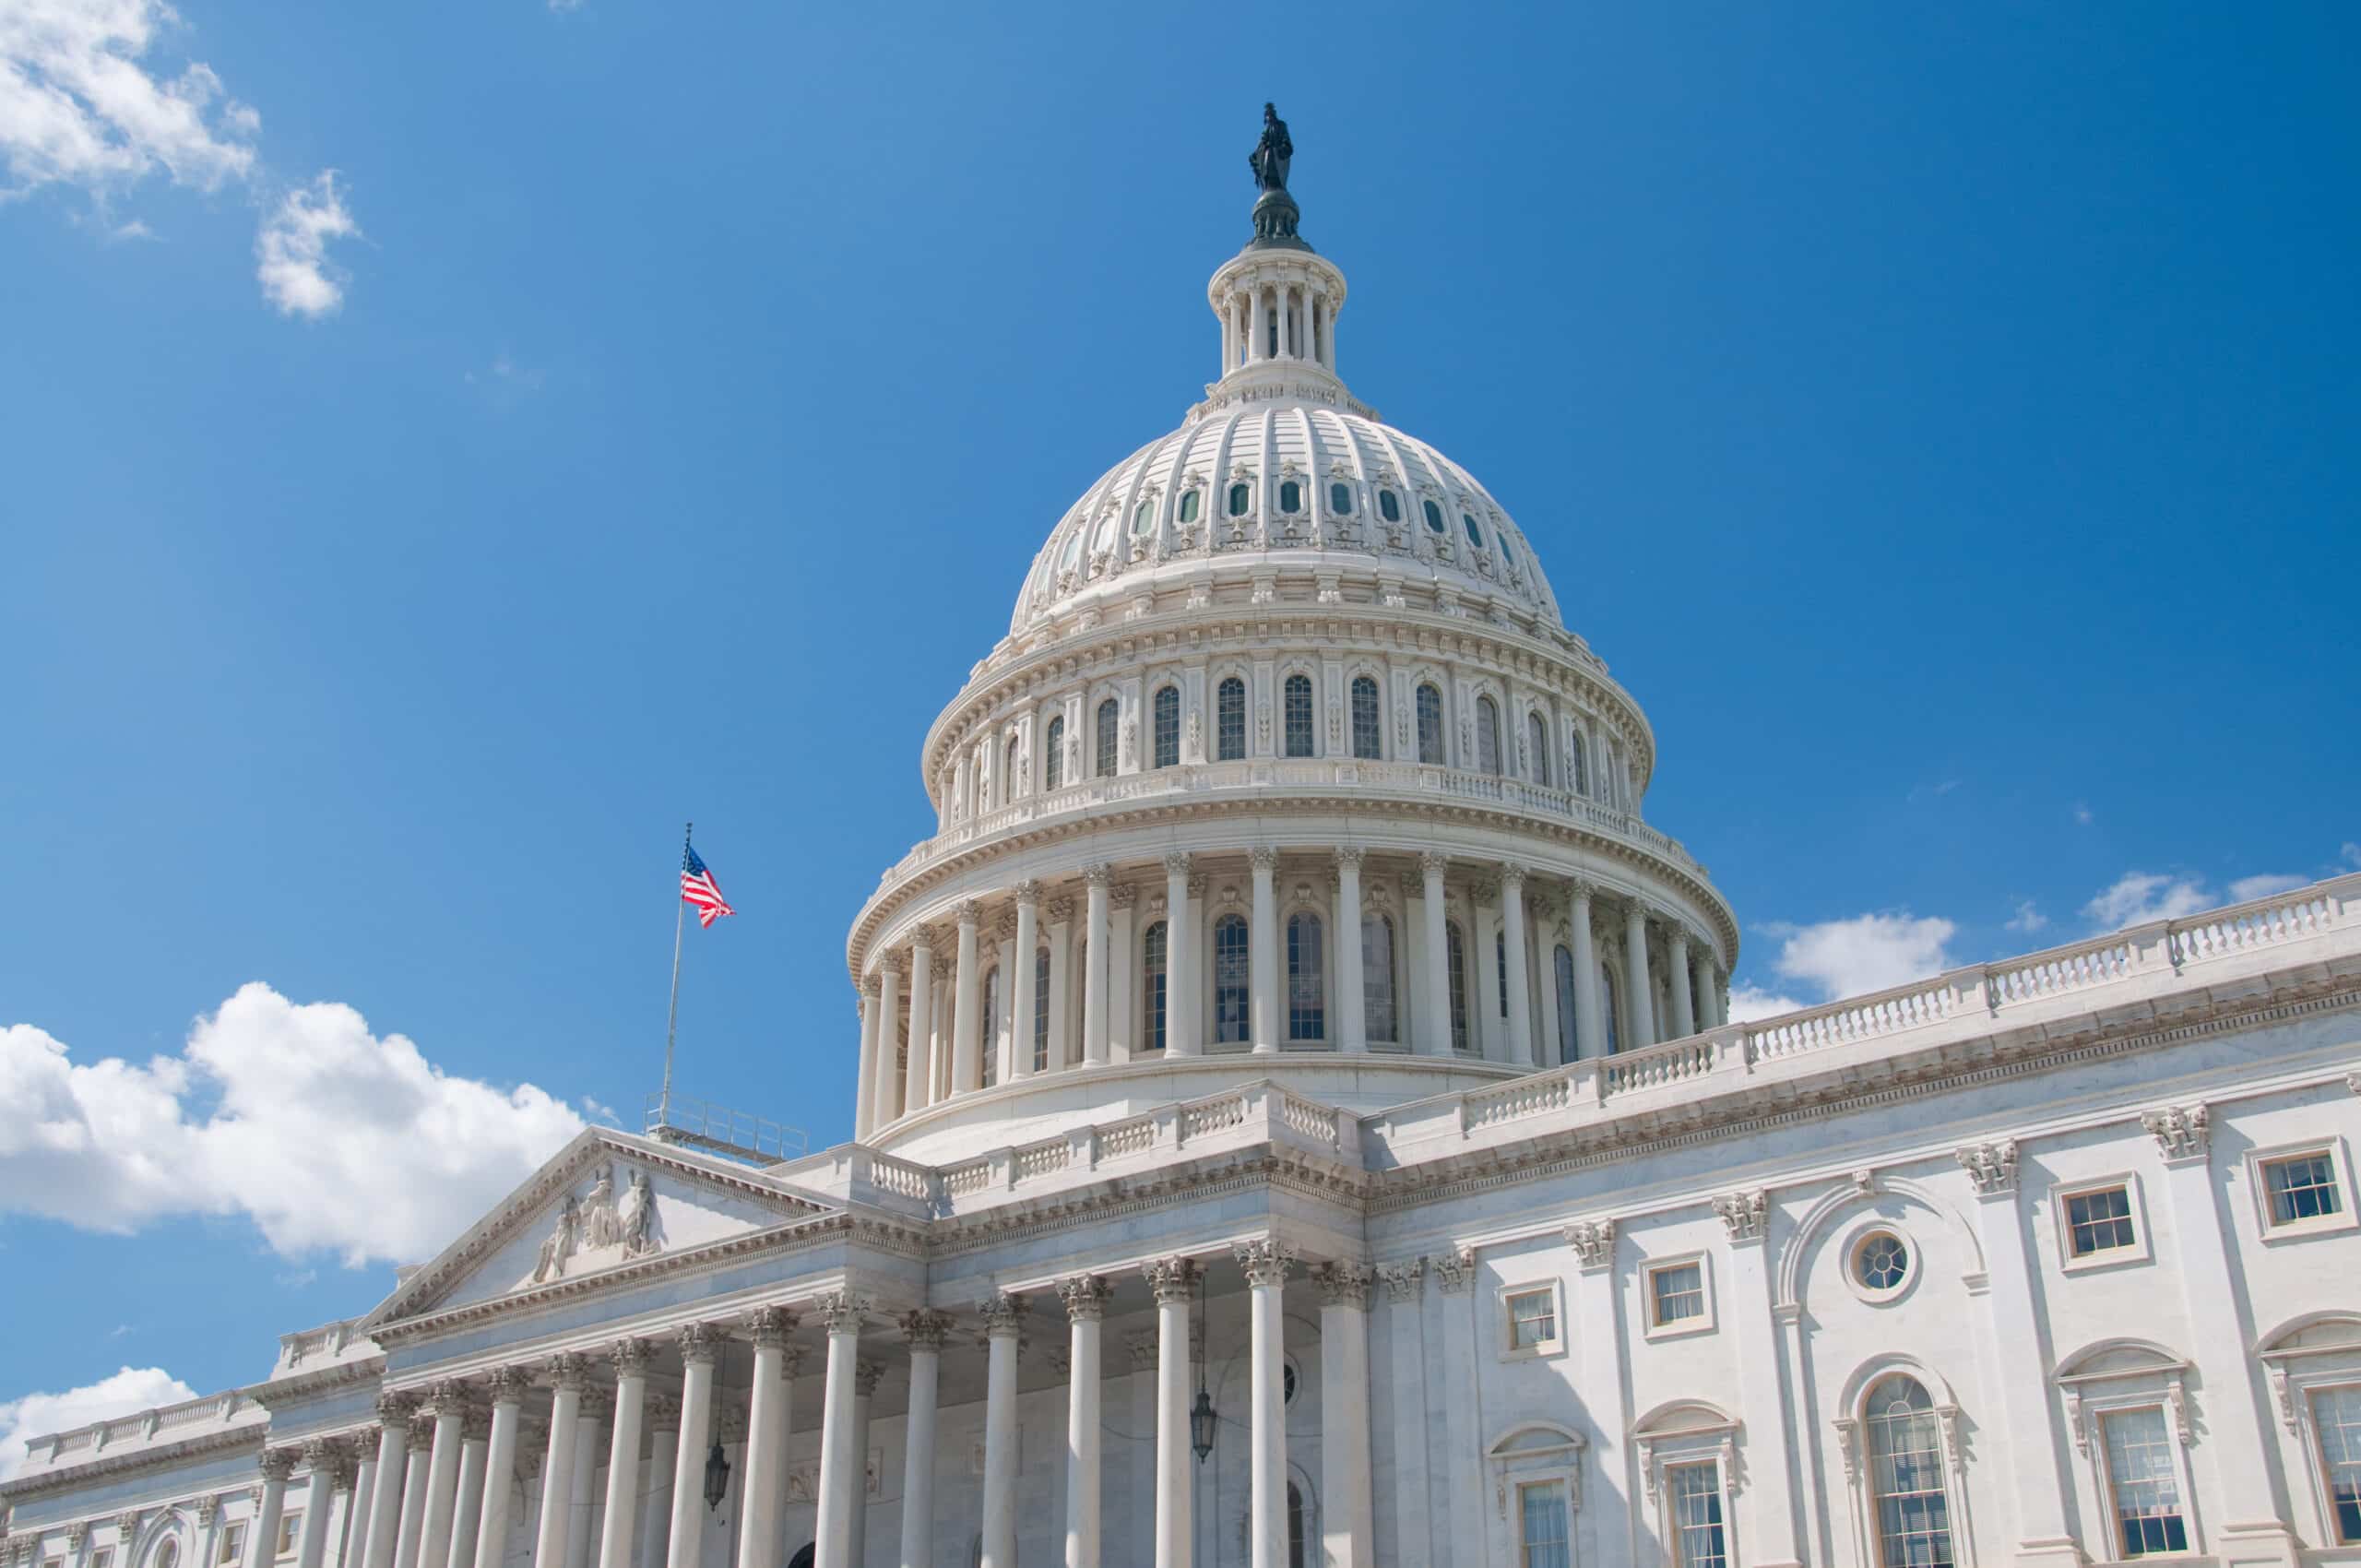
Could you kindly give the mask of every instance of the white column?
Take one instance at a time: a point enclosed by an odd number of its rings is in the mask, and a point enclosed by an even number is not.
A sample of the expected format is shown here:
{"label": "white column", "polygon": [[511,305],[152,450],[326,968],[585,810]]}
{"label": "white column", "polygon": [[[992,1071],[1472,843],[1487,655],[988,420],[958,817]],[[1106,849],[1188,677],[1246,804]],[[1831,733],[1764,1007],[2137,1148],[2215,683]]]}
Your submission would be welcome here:
{"label": "white column", "polygon": [[523,1368],[508,1367],[496,1370],[491,1376],[492,1414],[485,1464],[484,1495],[476,1532],[475,1562],[482,1568],[504,1568],[507,1553],[512,1484],[516,1471],[522,1403],[530,1385],[528,1376]]}
{"label": "white column", "polygon": [[1280,988],[1275,876],[1277,850],[1271,846],[1256,846],[1252,851],[1252,925],[1250,936],[1250,1006],[1249,1031],[1253,1054],[1275,1054],[1284,1028],[1280,1016]]}
{"label": "white column", "polygon": [[1156,1436],[1157,1468],[1154,1568],[1191,1568],[1192,1526],[1192,1461],[1189,1426],[1191,1353],[1190,1316],[1199,1267],[1189,1259],[1177,1257],[1148,1264],[1143,1268],[1157,1302],[1158,1345]]}
{"label": "white column", "polygon": [[872,1102],[875,1127],[884,1127],[904,1113],[903,1093],[898,1061],[902,1022],[900,959],[889,954],[871,983],[874,992],[874,1004],[880,1020],[878,1049],[874,1063],[875,1078]]}
{"label": "white column", "polygon": [[1671,1039],[1685,1039],[1697,1032],[1698,1026],[1691,991],[1689,936],[1686,927],[1675,920],[1667,930],[1667,963],[1671,1016],[1669,1027]]}
{"label": "white column", "polygon": [[1626,905],[1626,1023],[1624,1049],[1630,1051],[1643,1049],[1655,1043],[1653,994],[1650,982],[1647,948],[1648,907],[1635,897]]}
{"label": "white column", "polygon": [[1453,1051],[1449,990],[1444,878],[1449,858],[1435,850],[1421,854],[1423,926],[1425,956],[1423,1053],[1448,1057]]}
{"label": "white column", "polygon": [[747,1442],[743,1455],[744,1471],[738,1568],[777,1568],[780,1547],[779,1510],[787,1472],[785,1449],[790,1423],[791,1373],[787,1363],[787,1341],[796,1324],[796,1315],[782,1306],[760,1308],[753,1316],[753,1358]]}
{"label": "white column", "polygon": [[1335,891],[1332,919],[1332,940],[1335,955],[1337,1043],[1347,1052],[1365,1052],[1368,1049],[1364,991],[1360,874],[1364,851],[1356,846],[1337,849]]}
{"label": "white column", "polygon": [[469,1408],[464,1424],[459,1474],[447,1568],[473,1568],[478,1553],[488,1464],[488,1416],[480,1409]]}
{"label": "white column", "polygon": [[1110,868],[1102,862],[1084,868],[1086,897],[1084,990],[1084,1065],[1104,1065],[1108,1060],[1107,982],[1109,957],[1108,900]]}
{"label": "white column", "polygon": [[1050,923],[1050,997],[1048,1048],[1050,1072],[1064,1071],[1074,1055],[1071,1035],[1072,983],[1073,899],[1063,897],[1050,898],[1044,913]]}
{"label": "white column", "polygon": [[713,1423],[715,1364],[722,1345],[721,1336],[708,1324],[692,1324],[681,1330],[678,1341],[685,1366],[681,1398],[681,1421],[670,1503],[666,1561],[673,1568],[701,1568],[702,1475]]}
{"label": "white column", "polygon": [[905,1431],[905,1468],[899,1568],[934,1568],[932,1512],[931,1508],[940,1354],[949,1320],[943,1313],[922,1310],[905,1314],[900,1322],[909,1347],[910,1389]]}
{"label": "white column", "polygon": [[856,1011],[859,1027],[859,1047],[856,1092],[855,1141],[867,1141],[877,1123],[875,1085],[879,1034],[879,1015],[866,980],[862,981],[856,991]]}
{"label": "white column", "polygon": [[421,1526],[419,1562],[422,1568],[444,1568],[450,1555],[460,1455],[466,1414],[464,1385],[453,1379],[435,1384],[431,1399],[433,1420],[426,1505]]}
{"label": "white column", "polygon": [[1027,1305],[1023,1296],[1001,1293],[980,1304],[988,1338],[988,1356],[980,1568],[1016,1568],[1016,1384],[1017,1341]]}
{"label": "white column", "polygon": [[1251,1286],[1251,1557],[1252,1568],[1287,1568],[1288,1557],[1283,1289],[1295,1260],[1293,1252],[1272,1239],[1234,1244],[1234,1253]]}
{"label": "white column", "polygon": [[[1779,1410],[1784,1404],[1779,1368],[1778,1329],[1766,1238],[1774,1206],[1764,1200],[1758,1210],[1750,1194],[1746,1201],[1725,1207],[1717,1203],[1728,1233],[1732,1301],[1735,1305],[1737,1360],[1743,1408]],[[1748,1426],[1748,1480],[1757,1538],[1754,1558],[1758,1568],[1794,1568],[1800,1562],[1794,1510],[1787,1422],[1774,1420]]]}
{"label": "white column", "polygon": [[569,1351],[553,1358],[552,1371],[555,1389],[546,1457],[544,1461],[540,1526],[533,1561],[534,1568],[564,1568],[569,1549],[574,1497],[577,1420],[587,1376],[587,1357]]}
{"label": "white column", "polygon": [[870,1512],[869,1478],[870,1432],[874,1396],[885,1370],[884,1362],[873,1360],[857,1360],[854,1373],[852,1503],[848,1520],[849,1542],[847,1561],[854,1568],[860,1568],[866,1562],[866,1533]]}
{"label": "white column", "polygon": [[1546,897],[1528,913],[1534,921],[1533,941],[1534,980],[1539,1015],[1538,1036],[1535,1041],[1536,1064],[1546,1066],[1563,1065],[1560,1050],[1572,1018],[1561,1018],[1559,1003],[1552,917],[1555,909]]}
{"label": "white column", "polygon": [[1592,904],[1596,885],[1577,877],[1569,883],[1571,954],[1574,973],[1576,1047],[1582,1056],[1594,1057],[1605,1055],[1607,1039],[1599,997],[1599,971],[1592,929]]}
{"label": "white column", "polygon": [[1512,864],[1502,866],[1501,893],[1508,990],[1506,1000],[1509,1059],[1513,1064],[1529,1067],[1536,1061],[1531,1034],[1532,993],[1529,982],[1525,917],[1525,873],[1523,867]]}
{"label": "white column", "polygon": [[639,1568],[665,1568],[671,1506],[681,1450],[681,1405],[678,1398],[658,1392],[646,1399],[646,1420],[651,1431],[645,1525],[636,1560]]}
{"label": "white column", "polygon": [[1069,1409],[1067,1437],[1065,1568],[1100,1568],[1101,1436],[1101,1329],[1105,1305],[1110,1292],[1106,1279],[1086,1275],[1061,1280],[1058,1289],[1070,1321]]}
{"label": "white column", "polygon": [[1329,1264],[1317,1266],[1312,1275],[1322,1292],[1321,1341],[1322,1466],[1323,1568],[1371,1568],[1374,1561],[1368,1325],[1368,1301],[1374,1271],[1358,1264]]}
{"label": "white column", "polygon": [[1015,965],[1015,916],[1013,910],[1003,910],[995,921],[996,942],[991,952],[1001,976],[996,996],[997,1014],[988,1012],[983,1024],[983,1053],[991,1063],[997,1083],[1008,1083],[1015,1076],[1014,1061],[1018,1038],[1014,1003],[1014,979]]}
{"label": "white column", "polygon": [[931,1101],[931,1041],[932,959],[930,934],[922,930],[911,940],[905,1109],[912,1112],[926,1108]]}
{"label": "white column", "polygon": [[1192,913],[1189,893],[1191,857],[1185,852],[1174,852],[1164,857],[1167,878],[1167,1045],[1168,1057],[1196,1056],[1202,1050],[1196,1025],[1196,998],[1198,986],[1195,975]]}
{"label": "white column", "polygon": [[[304,1507],[298,1544],[298,1568],[323,1568],[333,1505],[334,1467],[338,1455],[338,1446],[332,1441],[315,1439],[303,1443],[302,1453],[309,1470],[304,1494]],[[130,1568],[131,1530],[125,1530],[118,1552],[125,1568]],[[456,1482],[456,1441],[454,1444],[454,1479]]]}
{"label": "white column", "polygon": [[1380,1269],[1388,1294],[1387,1321],[1391,1344],[1388,1381],[1393,1408],[1394,1463],[1389,1482],[1395,1527],[1396,1559],[1405,1563],[1425,1561],[1431,1555],[1431,1531],[1428,1464],[1435,1444],[1429,1424],[1425,1360],[1430,1343],[1423,1326],[1424,1259],[1416,1257]]}
{"label": "white column", "polygon": [[420,1546],[428,1494],[428,1470],[433,1427],[431,1419],[414,1413],[409,1422],[395,1552],[395,1568],[417,1568],[421,1561]]}
{"label": "white column", "polygon": [[599,1457],[603,1435],[612,1414],[611,1399],[594,1384],[586,1386],[575,1422],[575,1454],[571,1511],[574,1516],[568,1526],[565,1561],[569,1568],[596,1568],[595,1554],[600,1517],[598,1506]]}
{"label": "white column", "polygon": [[[376,1455],[379,1481],[372,1490],[362,1556],[363,1568],[392,1568],[403,1493],[402,1480],[408,1457],[408,1426],[417,1402],[409,1395],[386,1394],[377,1398],[376,1407],[381,1424]],[[215,1568],[209,1562],[203,1568]]]}
{"label": "white column", "polygon": [[816,1515],[814,1568],[858,1568],[852,1558],[852,1514],[865,1500],[861,1457],[854,1452],[856,1382],[860,1336],[870,1303],[864,1299],[843,1291],[823,1296],[815,1305],[826,1329],[826,1359],[824,1375],[823,1428]]}
{"label": "white column", "polygon": [[952,1067],[951,1092],[955,1095],[980,1087],[979,1039],[982,1031],[979,1012],[980,968],[979,959],[979,925],[982,908],[978,900],[968,898],[957,907],[956,969],[952,1018]]}
{"label": "white column", "polygon": [[1015,885],[1016,927],[1011,991],[1013,996],[1011,1028],[1014,1077],[1030,1076],[1035,1070],[1033,1023],[1038,1004],[1036,962],[1039,895],[1039,883],[1027,879]]}
{"label": "white column", "polygon": [[260,1459],[261,1492],[247,1549],[246,1568],[269,1568],[276,1559],[277,1538],[283,1515],[286,1484],[297,1463],[298,1452],[292,1448],[266,1449]]}
{"label": "white column", "polygon": [[607,1488],[598,1568],[630,1568],[639,1491],[639,1452],[645,1416],[647,1366],[653,1348],[643,1338],[628,1337],[617,1342],[612,1352],[617,1372]]}
{"label": "white column", "polygon": [[1134,998],[1137,961],[1136,924],[1137,889],[1133,884],[1110,884],[1107,978],[1107,1005],[1109,1063],[1121,1063],[1132,1060],[1136,1047],[1136,1021],[1139,1016]]}
{"label": "white column", "polygon": [[1265,326],[1265,307],[1263,291],[1258,286],[1250,294],[1248,359],[1250,362],[1264,359],[1267,336]]}

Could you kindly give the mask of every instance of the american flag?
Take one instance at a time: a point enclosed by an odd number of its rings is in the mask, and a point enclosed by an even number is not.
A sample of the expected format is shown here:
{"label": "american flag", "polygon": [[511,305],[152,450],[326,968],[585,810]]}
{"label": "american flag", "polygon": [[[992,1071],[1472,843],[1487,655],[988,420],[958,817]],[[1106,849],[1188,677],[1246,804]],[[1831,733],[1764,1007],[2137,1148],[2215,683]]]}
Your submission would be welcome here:
{"label": "american flag", "polygon": [[693,848],[684,844],[683,860],[681,880],[682,901],[697,908],[701,927],[709,927],[718,919],[735,912],[723,897],[711,873]]}

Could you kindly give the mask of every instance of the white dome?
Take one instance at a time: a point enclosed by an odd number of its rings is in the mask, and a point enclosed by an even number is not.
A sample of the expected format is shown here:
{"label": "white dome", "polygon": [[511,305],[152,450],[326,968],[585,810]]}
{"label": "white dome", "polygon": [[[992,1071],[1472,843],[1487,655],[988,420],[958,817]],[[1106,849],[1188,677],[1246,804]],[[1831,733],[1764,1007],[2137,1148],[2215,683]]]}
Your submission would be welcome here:
{"label": "white dome", "polygon": [[1149,583],[1256,565],[1317,569],[1328,559],[1347,570],[1386,572],[1449,587],[1477,603],[1488,597],[1563,630],[1556,600],[1528,542],[1481,483],[1432,446],[1359,411],[1284,395],[1201,404],[1180,429],[1139,449],[1090,487],[1053,530],[1026,576],[1010,626],[1013,635],[1094,600],[1121,597]]}

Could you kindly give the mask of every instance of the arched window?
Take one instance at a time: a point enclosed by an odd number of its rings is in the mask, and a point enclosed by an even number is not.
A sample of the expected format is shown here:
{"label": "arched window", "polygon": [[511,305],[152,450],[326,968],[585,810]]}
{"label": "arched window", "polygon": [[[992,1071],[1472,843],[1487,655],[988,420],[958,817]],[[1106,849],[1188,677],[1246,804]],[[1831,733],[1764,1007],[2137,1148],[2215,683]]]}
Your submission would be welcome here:
{"label": "arched window", "polygon": [[1102,701],[1097,709],[1095,742],[1095,777],[1106,778],[1115,776],[1119,758],[1118,741],[1120,705],[1118,699],[1110,697]]}
{"label": "arched window", "polygon": [[1361,929],[1365,1028],[1368,1039],[1391,1042],[1398,1040],[1394,966],[1394,929],[1390,919],[1380,912],[1364,913]]}
{"label": "arched window", "polygon": [[1331,511],[1337,516],[1349,516],[1352,511],[1352,493],[1349,484],[1340,481],[1331,483],[1329,494]]}
{"label": "arched window", "polygon": [[1038,947],[1034,961],[1033,1016],[1029,1021],[1033,1069],[1036,1073],[1046,1072],[1049,1066],[1048,1049],[1051,1003],[1050,981],[1050,956],[1047,947]]}
{"label": "arched window", "polygon": [[1453,1050],[1462,1051],[1469,1050],[1469,1012],[1467,1004],[1467,968],[1465,941],[1459,925],[1454,922],[1446,925],[1449,1017]]}
{"label": "arched window", "polygon": [[1290,757],[1309,757],[1312,755],[1314,733],[1311,681],[1305,674],[1288,676],[1284,684],[1284,755]]}
{"label": "arched window", "polygon": [[176,1536],[167,1533],[159,1543],[150,1559],[150,1568],[177,1568],[179,1549]]}
{"label": "arched window", "polygon": [[1216,694],[1216,761],[1242,760],[1246,754],[1246,708],[1245,687],[1242,679],[1233,676],[1219,682]]}
{"label": "arched window", "polygon": [[789,1568],[814,1568],[816,1542],[807,1544],[797,1551],[789,1561]]}
{"label": "arched window", "polygon": [[1539,711],[1528,712],[1528,747],[1530,752],[1533,780],[1546,788],[1551,784],[1548,727]]}
{"label": "arched window", "polygon": [[1553,971],[1558,1018],[1559,1064],[1576,1062],[1579,1053],[1577,1001],[1575,992],[1575,971],[1572,954],[1564,944],[1558,944],[1553,952]]}
{"label": "arched window", "polygon": [[1397,494],[1392,489],[1381,489],[1378,499],[1382,517],[1388,522],[1396,522],[1400,520],[1400,508]]}
{"label": "arched window", "polygon": [[1176,766],[1180,759],[1180,695],[1176,686],[1167,685],[1157,689],[1153,699],[1153,731],[1154,765],[1157,769]]}
{"label": "arched window", "polygon": [[1252,505],[1252,486],[1247,481],[1234,482],[1228,489],[1228,515],[1234,517],[1241,517],[1248,515]]}
{"label": "arched window", "polygon": [[1163,1051],[1168,1044],[1168,923],[1160,921],[1150,924],[1144,938],[1142,952],[1142,992],[1144,1003],[1144,1050]]}
{"label": "arched window", "polygon": [[1586,796],[1590,793],[1588,772],[1584,739],[1578,728],[1572,737],[1569,750],[1571,767],[1570,785],[1575,793]]}
{"label": "arched window", "polygon": [[1442,696],[1439,688],[1432,684],[1420,684],[1416,694],[1418,760],[1423,765],[1444,766],[1445,754]]}
{"label": "arched window", "polygon": [[1508,1017],[1510,1002],[1506,956],[1505,931],[1496,932],[1497,994],[1500,998],[1500,1016],[1503,1021]]}
{"label": "arched window", "polygon": [[1479,549],[1483,546],[1483,537],[1472,515],[1463,513],[1463,524],[1466,536],[1470,543]]}
{"label": "arched window", "polygon": [[999,1055],[1000,985],[1000,968],[995,965],[985,971],[982,987],[979,1037],[980,1081],[984,1087],[992,1087],[998,1080]]}
{"label": "arched window", "polygon": [[1299,481],[1291,479],[1283,481],[1279,488],[1279,506],[1283,514],[1295,514],[1301,509],[1301,487]]}
{"label": "arched window", "polygon": [[1881,1568],[1952,1568],[1954,1560],[1944,1483],[1940,1432],[1931,1400],[1922,1384],[1899,1372],[1879,1381],[1865,1398],[1862,1418],[1868,1442],[1872,1501]]}
{"label": "arched window", "polygon": [[1287,929],[1288,1001],[1288,1039],[1295,1041],[1314,1041],[1325,1039],[1324,1010],[1324,959],[1322,921],[1316,914],[1300,912],[1289,918]]}
{"label": "arched window", "polygon": [[1432,532],[1439,535],[1447,532],[1447,526],[1438,505],[1431,499],[1423,501],[1423,510],[1428,528]]}
{"label": "arched window", "polygon": [[1062,787],[1063,778],[1064,728],[1062,716],[1051,718],[1047,727],[1044,763],[1045,791],[1053,791]]}
{"label": "arched window", "polygon": [[1216,921],[1213,934],[1214,960],[1213,968],[1215,1025],[1214,1044],[1246,1043],[1249,1034],[1250,948],[1248,921],[1241,916],[1230,913]]}
{"label": "arched window", "polygon": [[1201,492],[1192,488],[1184,492],[1180,498],[1178,516],[1179,521],[1185,525],[1192,524],[1199,518],[1201,504]]}
{"label": "arched window", "polygon": [[1020,763],[1020,750],[1018,738],[1012,736],[1004,748],[1002,793],[1003,805],[1012,802],[1021,795],[1019,772]]}
{"label": "arched window", "polygon": [[1599,965],[1599,981],[1606,1038],[1605,1053],[1610,1055],[1619,1052],[1619,1010],[1617,986],[1611,969],[1602,959]]}
{"label": "arched window", "polygon": [[1373,678],[1364,675],[1354,678],[1350,687],[1352,754],[1357,759],[1378,760],[1381,756],[1382,730],[1377,683]]}
{"label": "arched window", "polygon": [[1289,1482],[1287,1492],[1287,1568],[1306,1568],[1305,1510],[1300,1490],[1295,1483]]}
{"label": "arched window", "polygon": [[1135,507],[1133,522],[1133,531],[1135,535],[1144,536],[1153,531],[1156,520],[1156,508],[1153,500],[1144,500]]}
{"label": "arched window", "polygon": [[1484,695],[1477,698],[1476,731],[1478,770],[1486,775],[1497,776],[1501,773],[1499,718],[1497,706],[1489,695]]}

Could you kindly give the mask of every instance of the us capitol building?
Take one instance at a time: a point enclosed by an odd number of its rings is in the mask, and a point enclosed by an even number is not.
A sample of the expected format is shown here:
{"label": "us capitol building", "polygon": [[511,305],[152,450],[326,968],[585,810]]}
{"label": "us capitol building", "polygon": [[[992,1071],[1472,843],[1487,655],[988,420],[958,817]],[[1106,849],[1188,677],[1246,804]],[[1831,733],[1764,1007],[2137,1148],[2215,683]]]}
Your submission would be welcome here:
{"label": "us capitol building", "polygon": [[1346,277],[1299,235],[1285,124],[1266,115],[1252,240],[1210,279],[1220,372],[1177,429],[1126,457],[1058,519],[1024,577],[1008,628],[926,734],[920,766],[938,820],[854,918],[846,953],[861,1017],[855,1142],[791,1158],[745,1124],[668,1102],[645,1136],[592,1127],[362,1318],[286,1336],[266,1378],[208,1398],[36,1439],[11,1482],[0,1568],[1087,1568],[1094,1565],[2047,1568],[2178,1554],[2228,1566],[2361,1563],[2361,921],[2355,876],[1755,1022],[1726,1016],[1740,926],[1700,863],[1642,811],[1658,758],[1647,719],[1562,615],[1532,542],[1474,476],[1356,399],[1339,375]]}

